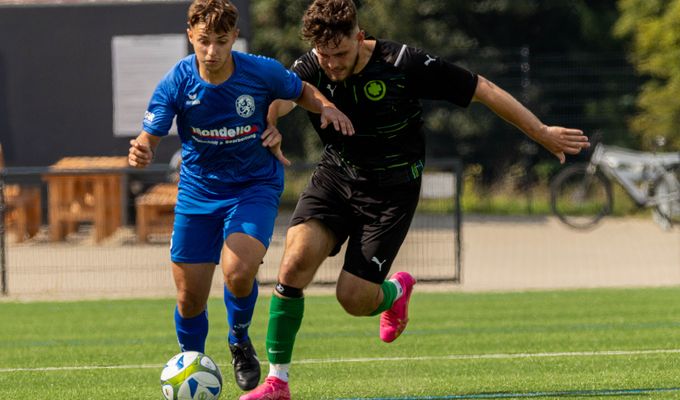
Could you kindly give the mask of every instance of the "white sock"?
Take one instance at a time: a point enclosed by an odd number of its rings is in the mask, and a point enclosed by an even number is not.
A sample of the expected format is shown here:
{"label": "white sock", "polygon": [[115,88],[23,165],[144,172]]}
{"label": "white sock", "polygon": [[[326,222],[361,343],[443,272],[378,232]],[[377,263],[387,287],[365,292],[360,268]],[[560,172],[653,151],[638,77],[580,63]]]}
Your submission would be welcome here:
{"label": "white sock", "polygon": [[392,282],[395,284],[397,291],[396,298],[395,296],[395,301],[399,299],[403,294],[404,291],[400,283],[397,279],[390,279],[390,282]]}
{"label": "white sock", "polygon": [[277,378],[285,382],[288,382],[288,373],[291,363],[285,364],[270,364],[268,376],[272,376]]}

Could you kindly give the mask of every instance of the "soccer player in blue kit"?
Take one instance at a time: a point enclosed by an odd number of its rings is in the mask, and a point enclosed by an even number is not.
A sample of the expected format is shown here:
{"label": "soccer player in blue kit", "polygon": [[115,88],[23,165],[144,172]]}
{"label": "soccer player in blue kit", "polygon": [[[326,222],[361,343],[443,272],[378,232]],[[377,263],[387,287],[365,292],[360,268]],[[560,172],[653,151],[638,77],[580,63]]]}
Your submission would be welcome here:
{"label": "soccer player in blue kit", "polygon": [[196,0],[189,6],[187,35],[195,53],[178,62],[159,83],[151,99],[143,121],[143,131],[131,143],[128,159],[131,166],[141,168],[150,164],[161,138],[167,134],[175,116],[182,145],[182,158],[179,187],[171,245],[172,271],[177,290],[177,304],[174,316],[177,336],[182,351],[204,351],[208,329],[207,302],[215,266],[221,262],[224,280],[224,298],[229,326],[228,340],[237,384],[243,390],[253,389],[260,380],[260,364],[247,332],[258,294],[256,273],[270,243],[283,185],[283,164],[289,164],[280,149],[281,136],[278,131],[268,127],[267,113],[270,103],[276,99],[290,99],[311,112],[319,114],[325,126],[333,125],[338,135],[353,135],[352,123],[313,86],[305,83],[275,60],[231,50],[238,35],[238,10],[227,0]]}

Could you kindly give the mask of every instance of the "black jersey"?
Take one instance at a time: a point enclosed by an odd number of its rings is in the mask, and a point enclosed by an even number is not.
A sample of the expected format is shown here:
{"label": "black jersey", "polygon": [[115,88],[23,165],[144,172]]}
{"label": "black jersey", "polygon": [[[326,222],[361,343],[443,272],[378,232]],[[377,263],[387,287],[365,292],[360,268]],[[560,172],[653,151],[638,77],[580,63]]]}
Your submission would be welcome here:
{"label": "black jersey", "polygon": [[423,124],[421,99],[446,100],[465,108],[470,102],[477,86],[477,75],[416,48],[385,40],[376,40],[375,49],[366,66],[357,74],[352,75],[342,82],[333,82],[323,72],[313,50],[296,60],[292,68],[302,79],[315,86],[344,113],[351,119],[356,132],[354,136],[342,136],[331,125],[325,129],[320,129],[320,115],[310,113],[310,119],[325,147],[321,163],[329,167],[341,168],[350,179],[374,181],[376,175],[389,182],[394,175],[399,182],[405,171],[412,179],[418,177],[422,168],[425,150],[425,140],[421,128]]}

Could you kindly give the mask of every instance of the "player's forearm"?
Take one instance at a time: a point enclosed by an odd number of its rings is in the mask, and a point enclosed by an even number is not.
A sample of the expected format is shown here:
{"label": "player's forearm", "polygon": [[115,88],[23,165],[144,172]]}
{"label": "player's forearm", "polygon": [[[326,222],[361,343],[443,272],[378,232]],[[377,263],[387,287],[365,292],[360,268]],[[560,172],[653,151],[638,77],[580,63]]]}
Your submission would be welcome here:
{"label": "player's forearm", "polygon": [[149,147],[153,154],[155,154],[156,150],[159,145],[162,138],[158,136],[149,133],[143,130],[136,139],[138,142]]}
{"label": "player's forearm", "polygon": [[295,103],[291,101],[287,100],[283,100],[279,99],[271,103],[268,110],[267,118],[267,122],[271,125],[276,126],[277,119],[286,115],[295,108]]}
{"label": "player's forearm", "polygon": [[484,104],[496,114],[519,129],[532,139],[540,143],[546,127],[533,113],[507,92],[481,76],[480,76],[473,100],[478,101]]}
{"label": "player's forearm", "polygon": [[311,112],[319,114],[321,113],[324,107],[330,107],[335,108],[334,104],[329,101],[318,89],[311,85],[303,81],[303,90],[301,95],[295,102],[300,106]]}

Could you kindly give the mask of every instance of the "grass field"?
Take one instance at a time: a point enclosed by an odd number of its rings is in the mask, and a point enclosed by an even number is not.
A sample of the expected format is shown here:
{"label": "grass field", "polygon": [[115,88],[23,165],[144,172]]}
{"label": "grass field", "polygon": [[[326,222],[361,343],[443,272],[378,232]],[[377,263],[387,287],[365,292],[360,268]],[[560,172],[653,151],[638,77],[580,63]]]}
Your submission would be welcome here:
{"label": "grass field", "polygon": [[[410,324],[404,336],[390,345],[378,341],[377,318],[354,318],[345,314],[332,296],[311,296],[306,299],[306,315],[295,349],[291,386],[294,399],[348,399],[369,398],[394,399],[585,398],[667,399],[680,397],[680,288],[596,290],[514,293],[414,293]],[[178,351],[172,323],[173,299],[29,303],[0,302],[0,399],[161,399],[159,377],[163,363]],[[222,399],[236,399],[240,393],[233,380],[225,343],[226,326],[221,299],[210,300],[211,331],[206,350],[221,366],[225,379]],[[269,298],[262,296],[250,334],[260,354],[263,350]]]}

